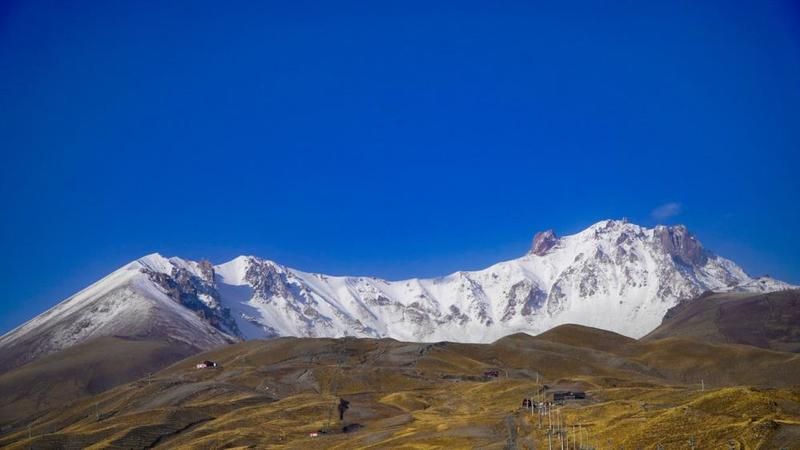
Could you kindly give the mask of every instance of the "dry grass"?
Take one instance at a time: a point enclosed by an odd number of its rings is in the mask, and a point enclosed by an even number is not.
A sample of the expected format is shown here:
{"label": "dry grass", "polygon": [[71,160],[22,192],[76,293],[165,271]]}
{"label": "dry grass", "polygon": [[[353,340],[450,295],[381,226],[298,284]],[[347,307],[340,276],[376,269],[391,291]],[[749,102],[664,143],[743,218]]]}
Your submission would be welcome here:
{"label": "dry grass", "polygon": [[60,405],[78,398],[99,393],[117,385],[137,379],[199,351],[183,344],[149,340],[128,339],[115,337],[101,337],[57,353],[0,375],[0,424],[21,416],[29,415],[48,408]]}
{"label": "dry grass", "polygon": [[[615,335],[580,327],[563,327],[543,337],[513,336],[489,345],[447,344],[412,344],[386,340],[283,339],[249,342],[226,347],[177,363],[148,380],[139,380],[14,423],[0,435],[0,446],[11,448],[336,448],[395,448],[418,449],[449,448],[547,448],[546,428],[540,428],[539,417],[518,409],[522,398],[537,391],[536,377],[553,388],[587,389],[590,398],[561,407],[558,411],[570,431],[569,438],[574,443],[573,425],[582,429],[585,448],[657,448],[688,448],[691,439],[697,448],[796,448],[800,426],[800,388],[791,386],[800,370],[796,355],[740,346],[712,345],[677,339],[639,343]],[[340,396],[352,402],[343,424],[339,422],[335,408]],[[214,359],[223,367],[211,370],[195,370],[192,364],[201,359]],[[483,370],[494,367],[502,368],[500,379],[482,379]],[[711,380],[703,393],[695,383],[700,374]],[[343,434],[342,425],[360,424],[361,429]],[[309,438],[309,433],[326,429],[331,433]],[[750,364],[737,363],[744,357]]]}

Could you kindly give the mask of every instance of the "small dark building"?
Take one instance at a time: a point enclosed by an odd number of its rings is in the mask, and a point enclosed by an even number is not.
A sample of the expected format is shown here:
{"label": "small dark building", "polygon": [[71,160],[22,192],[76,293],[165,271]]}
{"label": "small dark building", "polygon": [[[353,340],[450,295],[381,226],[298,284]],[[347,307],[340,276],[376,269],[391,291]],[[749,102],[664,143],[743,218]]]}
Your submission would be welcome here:
{"label": "small dark building", "polygon": [[498,369],[492,369],[485,371],[483,374],[484,377],[491,378],[498,378],[500,373]]}
{"label": "small dark building", "polygon": [[196,368],[200,369],[209,368],[213,368],[218,367],[216,363],[212,361],[207,360],[196,365]]}
{"label": "small dark building", "polygon": [[585,392],[581,391],[558,391],[553,393],[553,401],[557,402],[561,402],[569,400],[574,400],[583,399],[587,398]]}

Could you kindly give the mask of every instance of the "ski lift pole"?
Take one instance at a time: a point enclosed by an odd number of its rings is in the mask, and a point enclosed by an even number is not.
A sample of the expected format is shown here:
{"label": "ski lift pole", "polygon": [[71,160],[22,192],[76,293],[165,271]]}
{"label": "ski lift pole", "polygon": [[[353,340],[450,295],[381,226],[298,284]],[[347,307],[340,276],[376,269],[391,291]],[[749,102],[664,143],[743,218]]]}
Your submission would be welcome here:
{"label": "ski lift pole", "polygon": [[561,450],[564,450],[564,441],[563,430],[561,426],[560,408],[558,408],[556,412],[556,421],[559,439]]}
{"label": "ski lift pole", "polygon": [[[573,450],[575,448],[577,444],[577,440],[575,434],[574,426],[573,424],[571,434],[570,432],[570,428],[571,427],[567,426],[567,430],[568,436],[571,435],[572,439],[572,446]],[[568,449],[569,447],[569,437],[567,441],[568,443]]]}
{"label": "ski lift pole", "polygon": [[587,447],[591,448],[592,446],[592,441],[590,433],[588,429],[589,428],[583,430],[586,434],[586,441]]}

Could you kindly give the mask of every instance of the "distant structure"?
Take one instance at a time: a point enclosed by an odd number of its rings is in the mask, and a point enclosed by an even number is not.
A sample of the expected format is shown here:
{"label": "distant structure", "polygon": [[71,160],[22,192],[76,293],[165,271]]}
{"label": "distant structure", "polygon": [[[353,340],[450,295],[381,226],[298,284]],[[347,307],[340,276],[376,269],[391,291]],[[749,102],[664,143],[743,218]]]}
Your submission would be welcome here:
{"label": "distant structure", "polygon": [[500,373],[499,369],[492,369],[484,371],[483,376],[487,378],[498,378],[500,374]]}
{"label": "distant structure", "polygon": [[557,391],[553,393],[553,401],[558,403],[559,402],[563,402],[568,400],[572,400],[585,399],[587,395],[582,391]]}
{"label": "distant structure", "polygon": [[200,363],[199,362],[196,366],[197,369],[217,368],[217,363],[209,360],[207,360]]}

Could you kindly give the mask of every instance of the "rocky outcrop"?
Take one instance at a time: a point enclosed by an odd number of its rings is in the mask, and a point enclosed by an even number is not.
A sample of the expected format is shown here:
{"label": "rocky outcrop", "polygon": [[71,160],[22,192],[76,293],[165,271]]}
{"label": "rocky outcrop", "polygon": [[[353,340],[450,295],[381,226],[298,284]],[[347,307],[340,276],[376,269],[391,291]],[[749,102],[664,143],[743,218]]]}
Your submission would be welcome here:
{"label": "rocky outcrop", "polygon": [[511,286],[506,296],[506,306],[501,321],[506,322],[512,319],[518,314],[525,316],[529,316],[542,307],[547,299],[547,294],[536,285],[529,280],[523,280]]}
{"label": "rocky outcrop", "polygon": [[[184,268],[174,267],[170,275],[147,268],[140,269],[173,300],[192,311],[211,325],[219,330],[237,337],[243,338],[238,326],[228,308],[222,306],[219,294],[211,283],[194,275]],[[213,267],[210,274],[210,279],[213,280]],[[206,277],[207,271],[203,271],[203,277]]]}
{"label": "rocky outcrop", "polygon": [[654,231],[656,240],[662,245],[665,251],[678,261],[685,265],[694,266],[702,266],[706,264],[709,255],[702,245],[688,230],[684,225],[670,226],[657,226]]}
{"label": "rocky outcrop", "polygon": [[198,268],[202,275],[202,277],[205,281],[213,286],[215,279],[215,272],[213,266],[211,262],[207,260],[200,260],[198,263]]}
{"label": "rocky outcrop", "polygon": [[553,230],[547,230],[545,231],[536,233],[533,240],[530,254],[541,256],[543,256],[558,243],[558,239]]}
{"label": "rocky outcrop", "polygon": [[250,262],[245,278],[261,299],[267,301],[273,297],[281,297],[285,298],[289,296],[289,287],[285,272],[279,270],[273,262],[253,258]]}

